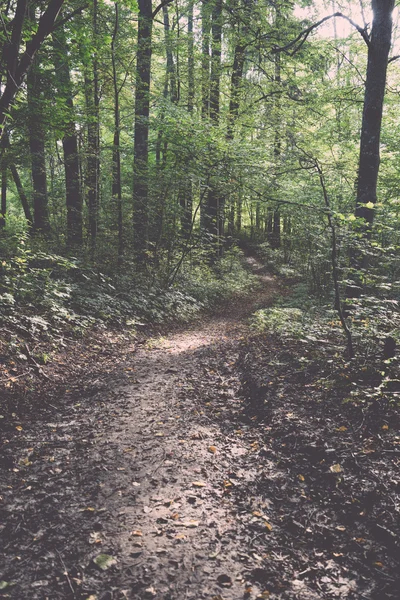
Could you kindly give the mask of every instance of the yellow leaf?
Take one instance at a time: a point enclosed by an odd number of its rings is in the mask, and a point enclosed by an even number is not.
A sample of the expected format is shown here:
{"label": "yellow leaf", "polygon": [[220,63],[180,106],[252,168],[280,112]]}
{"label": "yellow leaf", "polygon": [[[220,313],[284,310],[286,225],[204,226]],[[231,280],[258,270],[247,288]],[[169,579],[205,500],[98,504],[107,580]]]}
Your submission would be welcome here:
{"label": "yellow leaf", "polygon": [[208,451],[213,454],[215,454],[217,452],[217,448],[214,446],[209,446]]}
{"label": "yellow leaf", "polygon": [[330,471],[333,473],[340,473],[342,472],[342,468],[340,464],[335,464],[330,467]]}
{"label": "yellow leaf", "polygon": [[195,487],[199,488],[206,487],[207,484],[205,482],[201,481],[196,481],[192,482],[193,483],[191,484]]}
{"label": "yellow leaf", "polygon": [[378,561],[374,563],[375,565],[382,568],[383,567],[384,567],[383,563],[379,561]]}
{"label": "yellow leaf", "polygon": [[390,427],[386,424],[382,426],[382,430],[388,430],[389,428]]}
{"label": "yellow leaf", "polygon": [[186,536],[183,534],[179,534],[175,536],[175,539],[182,540],[186,539]]}
{"label": "yellow leaf", "polygon": [[339,432],[343,432],[347,431],[347,427],[346,426],[342,426],[338,428],[335,430]]}
{"label": "yellow leaf", "polygon": [[299,473],[298,478],[301,482],[304,482],[305,481],[305,477],[301,474],[300,475]]}
{"label": "yellow leaf", "polygon": [[138,537],[142,537],[143,535],[142,531],[138,530],[133,530],[131,533],[132,536]]}
{"label": "yellow leaf", "polygon": [[224,482],[224,486],[225,488],[229,488],[232,487],[233,484],[232,483],[230,480],[225,480]]}
{"label": "yellow leaf", "polygon": [[264,520],[264,524],[266,528],[270,531],[272,531],[272,526],[269,522],[265,521]]}
{"label": "yellow leaf", "polygon": [[16,426],[16,430],[18,431],[22,431],[23,430],[22,426]]}

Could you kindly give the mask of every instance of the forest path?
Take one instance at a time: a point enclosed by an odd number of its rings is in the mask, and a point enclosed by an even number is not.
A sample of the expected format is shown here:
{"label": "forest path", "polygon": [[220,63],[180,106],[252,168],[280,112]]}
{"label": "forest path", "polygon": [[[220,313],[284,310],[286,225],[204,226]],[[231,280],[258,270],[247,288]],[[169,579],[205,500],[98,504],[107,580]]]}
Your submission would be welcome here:
{"label": "forest path", "polygon": [[[104,480],[98,502],[114,514],[114,519],[108,523],[104,538],[116,548],[120,565],[118,587],[124,589],[127,598],[194,599],[220,597],[221,590],[229,590],[228,598],[242,598],[246,591],[246,579],[240,557],[241,548],[236,537],[236,511],[229,498],[232,477],[240,477],[235,471],[236,457],[253,452],[252,446],[241,442],[240,435],[227,436],[216,421],[204,416],[203,403],[211,404],[216,398],[224,403],[236,403],[240,383],[234,368],[237,357],[236,343],[249,332],[248,319],[257,308],[270,305],[279,291],[279,284],[253,257],[246,257],[248,268],[257,276],[261,285],[249,297],[237,299],[222,308],[219,313],[183,331],[173,333],[163,338],[152,339],[133,357],[132,376],[134,382],[123,389],[124,400],[115,421],[108,424],[109,431],[97,440],[104,453],[119,454],[119,472]],[[252,477],[248,471],[243,477]]]}
{"label": "forest path", "polygon": [[130,346],[108,359],[108,367],[93,365],[88,381],[82,380],[57,400],[44,396],[46,410],[33,419],[16,419],[1,447],[0,496],[0,597],[18,600],[200,600],[399,600],[400,512],[398,502],[398,438],[392,424],[381,427],[379,434],[365,440],[356,435],[358,411],[345,409],[329,385],[335,361],[314,362],[313,345],[266,336],[251,336],[248,318],[257,308],[269,305],[284,288],[252,258],[246,258],[250,270],[258,276],[261,286],[250,295],[228,303],[214,316],[185,329],[149,340],[133,352]]}

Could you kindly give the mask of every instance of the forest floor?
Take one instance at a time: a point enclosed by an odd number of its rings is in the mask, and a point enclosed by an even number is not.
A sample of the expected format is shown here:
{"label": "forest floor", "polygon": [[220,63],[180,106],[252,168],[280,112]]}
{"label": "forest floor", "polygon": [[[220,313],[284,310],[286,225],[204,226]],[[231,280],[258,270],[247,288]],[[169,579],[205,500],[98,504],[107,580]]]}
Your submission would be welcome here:
{"label": "forest floor", "polygon": [[259,276],[261,287],[249,297],[234,300],[217,314],[189,327],[139,342],[100,333],[89,349],[76,345],[75,354],[58,358],[70,374],[61,385],[51,385],[58,372],[47,369],[48,382],[43,391],[40,405],[9,407],[0,449],[0,597],[22,600],[94,600],[153,599],[158,600],[321,599],[396,599],[400,597],[399,487],[400,441],[394,415],[387,413],[374,432],[363,429],[362,411],[342,401],[347,392],[346,382],[338,389],[333,358],[320,367],[313,348],[296,341],[284,343],[273,336],[254,335],[247,321],[256,308],[268,306],[278,294],[285,293],[279,281],[264,271],[251,257],[248,266]]}

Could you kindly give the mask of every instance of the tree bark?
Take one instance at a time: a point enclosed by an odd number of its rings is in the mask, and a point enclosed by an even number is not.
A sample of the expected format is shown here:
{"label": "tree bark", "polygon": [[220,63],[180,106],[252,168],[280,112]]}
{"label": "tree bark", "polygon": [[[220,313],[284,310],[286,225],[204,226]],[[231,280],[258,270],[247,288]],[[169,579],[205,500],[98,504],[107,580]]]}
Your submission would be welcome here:
{"label": "tree bark", "polygon": [[369,203],[375,204],[377,200],[377,185],[380,161],[380,138],[388,59],[391,44],[392,24],[392,13],[394,6],[394,0],[372,0],[373,20],[368,53],[368,59],[361,133],[356,205],[355,216],[365,219],[368,233],[374,217],[374,208],[368,207]]}
{"label": "tree bark", "polygon": [[113,152],[113,169],[112,198],[116,201],[117,205],[118,235],[118,262],[122,262],[124,248],[123,245],[123,226],[122,203],[121,161],[120,152],[120,124],[119,91],[116,63],[115,48],[119,27],[119,9],[118,2],[115,2],[115,18],[114,27],[111,45],[113,76],[114,100],[114,129]]}
{"label": "tree bark", "polygon": [[[220,85],[221,63],[222,23],[221,24],[222,8],[222,0],[216,0],[212,12],[212,25],[211,30],[212,38],[212,42],[209,105],[210,109],[210,117],[215,127],[219,125],[220,109]],[[205,229],[210,238],[214,238],[218,255],[220,248],[220,236],[222,233],[223,225],[221,199],[213,181],[211,180],[205,208],[204,221]]]}
{"label": "tree bark", "polygon": [[[377,186],[380,162],[380,139],[388,60],[391,43],[392,27],[392,13],[394,6],[394,0],[372,0],[373,19],[368,48],[368,58],[361,132],[355,216],[363,220],[358,229],[364,242],[370,239],[374,217],[374,206],[377,201]],[[357,248],[352,249],[350,259],[350,266],[353,270],[353,276],[354,284],[347,286],[346,293],[347,298],[355,298],[361,296],[363,285],[362,275],[359,271],[367,268],[367,257],[358,244]]]}
{"label": "tree bark", "polygon": [[65,178],[67,219],[67,246],[70,248],[81,245],[83,240],[82,205],[82,198],[80,182],[79,161],[78,142],[74,117],[73,92],[68,59],[67,45],[64,31],[61,27],[53,37],[54,55],[54,65],[56,70],[58,90],[59,95],[65,99],[64,135],[62,140],[63,146]]}
{"label": "tree bark", "polygon": [[201,62],[202,70],[202,118],[209,117],[210,103],[210,40],[211,27],[210,12],[210,0],[202,0],[201,9],[202,31],[202,58]]}
{"label": "tree bark", "polygon": [[138,264],[145,262],[148,239],[148,149],[149,125],[150,99],[151,62],[152,50],[152,5],[151,0],[139,0],[139,12],[137,58],[136,75],[135,117],[134,132],[134,181],[133,190],[134,212],[133,228],[134,236],[134,248]]}
{"label": "tree bark", "polygon": [[4,228],[6,223],[7,203],[7,167],[5,154],[5,150],[3,149],[1,157],[1,196],[0,219],[0,229]]}
{"label": "tree bark", "polygon": [[97,0],[93,0],[93,11],[92,15],[93,31],[93,43],[94,47],[92,64],[86,69],[85,80],[85,91],[88,120],[87,130],[88,136],[87,174],[86,178],[89,230],[92,248],[95,247],[98,229],[99,195],[100,149],[99,116],[99,91],[98,68],[98,4]]}
{"label": "tree bark", "polygon": [[33,227],[36,232],[48,233],[50,228],[49,223],[47,181],[45,153],[45,137],[43,107],[43,101],[41,97],[42,88],[40,66],[36,56],[28,73],[27,80],[27,100],[29,117],[28,119],[29,143],[31,162],[31,168],[33,191],[33,208],[34,222]]}

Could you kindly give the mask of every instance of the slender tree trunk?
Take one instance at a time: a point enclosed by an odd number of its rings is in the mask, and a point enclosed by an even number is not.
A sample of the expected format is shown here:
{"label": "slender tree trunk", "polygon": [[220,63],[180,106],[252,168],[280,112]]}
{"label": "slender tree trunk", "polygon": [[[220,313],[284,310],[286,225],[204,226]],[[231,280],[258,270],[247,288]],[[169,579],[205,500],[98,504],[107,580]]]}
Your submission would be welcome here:
{"label": "slender tree trunk", "polygon": [[43,101],[41,98],[42,87],[40,77],[40,67],[36,56],[27,76],[27,98],[29,117],[28,121],[30,154],[33,191],[33,200],[34,230],[37,232],[48,233],[50,228],[49,223],[47,183],[45,152],[45,137],[43,107]]}
{"label": "slender tree trunk", "polygon": [[123,245],[123,226],[122,203],[121,161],[120,152],[120,124],[119,91],[116,63],[115,48],[119,27],[119,9],[118,2],[115,2],[115,18],[114,27],[111,45],[112,57],[113,78],[114,98],[114,129],[113,152],[113,169],[112,196],[117,205],[118,235],[118,259],[120,265],[122,261],[124,248]]}
{"label": "slender tree trunk", "polygon": [[194,56],[194,38],[193,27],[194,13],[193,6],[194,0],[189,0],[188,5],[188,73],[188,102],[187,104],[189,113],[192,113],[194,108],[195,90],[195,86],[194,69],[195,65]]}
{"label": "slender tree trunk", "polygon": [[87,193],[88,215],[89,231],[92,248],[95,247],[98,229],[99,193],[100,148],[99,121],[99,90],[98,67],[98,0],[93,0],[93,11],[92,15],[93,31],[93,59],[91,65],[87,67],[85,75],[85,91],[88,120],[87,130],[88,132],[88,146],[87,169],[86,181]]}
{"label": "slender tree trunk", "polygon": [[[194,0],[189,0],[188,5],[188,56],[187,60],[188,72],[188,112],[192,113],[194,108],[195,90],[194,67],[194,46],[193,23],[193,4]],[[181,201],[182,214],[181,215],[181,228],[183,236],[186,240],[189,239],[192,231],[193,196],[192,182],[190,178],[187,178],[184,186],[183,201]]]}
{"label": "slender tree trunk", "polygon": [[74,116],[73,91],[68,60],[67,44],[64,30],[60,28],[53,36],[54,60],[58,82],[58,94],[65,99],[64,135],[62,140],[63,146],[65,177],[67,218],[67,246],[71,248],[82,244],[83,237],[82,208],[82,198],[80,182],[78,142]]}
{"label": "slender tree trunk", "polygon": [[[227,121],[227,131],[226,138],[228,142],[233,141],[234,137],[234,128],[238,116],[240,104],[240,89],[243,75],[245,56],[245,46],[240,40],[235,46],[230,88],[230,96],[229,111]],[[228,234],[232,236],[235,228],[235,208],[237,204],[236,197],[236,193],[232,193],[230,200],[230,204],[228,230]],[[239,36],[243,35],[244,31],[239,28]]]}
{"label": "slender tree trunk", "polygon": [[[274,148],[274,159],[276,168],[280,162],[281,154],[281,104],[278,96],[275,102],[275,125]],[[275,208],[273,212],[273,219],[272,230],[270,234],[270,244],[272,249],[279,249],[281,246],[281,221],[279,209]],[[274,59],[275,63],[275,69],[274,80],[277,87],[281,85],[281,54],[276,54]],[[276,16],[275,23],[278,30],[282,19],[278,8],[276,9]],[[275,187],[278,188],[277,182],[275,180]]]}
{"label": "slender tree trunk", "polygon": [[167,5],[164,5],[162,11],[163,9],[164,34],[166,54],[167,61],[166,62],[167,77],[169,84],[169,93],[170,99],[172,103],[177,103],[178,98],[177,93],[177,76],[175,63],[174,61],[172,44],[168,9]]}
{"label": "slender tree trunk", "polygon": [[5,150],[3,149],[1,157],[1,196],[0,219],[0,229],[4,228],[6,223],[7,203],[7,166],[5,154]]}
{"label": "slender tree trunk", "polygon": [[[30,227],[33,225],[33,219],[28,199],[24,191],[17,169],[13,160],[9,160],[8,165],[12,175],[18,194],[20,198],[21,204],[24,211],[25,217]],[[7,131],[5,129],[1,142],[5,149],[10,149],[10,142]]]}
{"label": "slender tree trunk", "polygon": [[133,187],[134,215],[133,229],[134,233],[134,247],[138,264],[145,262],[148,237],[148,148],[149,124],[150,98],[151,61],[152,51],[152,0],[139,0],[139,15],[137,52],[135,114],[134,135],[134,183]]}
{"label": "slender tree trunk", "polygon": [[202,0],[201,8],[202,30],[202,59],[201,63],[202,69],[202,114],[203,118],[208,117],[210,109],[210,35],[211,31],[210,8],[210,0]]}
{"label": "slender tree trunk", "polygon": [[[214,124],[214,126],[218,126],[220,114],[220,84],[221,62],[222,26],[221,20],[222,10],[222,0],[216,0],[212,12],[212,25],[211,29],[212,37],[211,69],[210,78],[210,117]],[[220,205],[220,196],[213,182],[211,181],[206,203],[204,223],[206,232],[211,236],[214,236],[217,247],[217,253],[219,253],[220,247],[219,248],[222,222],[222,211]]]}

